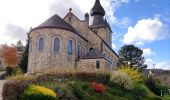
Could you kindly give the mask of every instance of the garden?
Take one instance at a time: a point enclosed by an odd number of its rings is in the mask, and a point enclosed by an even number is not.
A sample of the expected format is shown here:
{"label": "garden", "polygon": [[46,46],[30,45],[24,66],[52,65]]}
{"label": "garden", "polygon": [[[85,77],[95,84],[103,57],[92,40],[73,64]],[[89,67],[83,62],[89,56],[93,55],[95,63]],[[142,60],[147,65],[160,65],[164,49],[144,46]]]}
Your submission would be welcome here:
{"label": "garden", "polygon": [[[136,69],[129,66],[123,66],[112,72],[106,71],[102,71],[98,70],[94,71],[84,70],[68,69],[50,69],[46,72],[42,72],[42,74],[32,75],[18,75],[10,77],[8,79],[3,88],[3,99],[6,100],[170,100],[170,96],[168,90],[168,88],[157,79],[153,76],[147,77],[143,75]],[[162,92],[159,91],[161,90]]]}

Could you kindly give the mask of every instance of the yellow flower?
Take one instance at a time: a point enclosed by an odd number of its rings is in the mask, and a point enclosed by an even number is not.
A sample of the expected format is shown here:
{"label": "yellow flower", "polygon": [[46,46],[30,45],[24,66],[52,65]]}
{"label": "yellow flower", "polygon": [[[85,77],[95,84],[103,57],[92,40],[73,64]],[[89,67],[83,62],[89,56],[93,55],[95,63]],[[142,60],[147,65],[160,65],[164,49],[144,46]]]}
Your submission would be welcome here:
{"label": "yellow flower", "polygon": [[52,90],[47,88],[35,85],[31,85],[30,88],[30,89],[36,93],[42,93],[42,94],[51,96],[56,97],[56,93]]}
{"label": "yellow flower", "polygon": [[125,73],[131,77],[134,82],[141,82],[141,73],[136,69],[127,65],[126,66],[122,66],[117,70],[124,73]]}

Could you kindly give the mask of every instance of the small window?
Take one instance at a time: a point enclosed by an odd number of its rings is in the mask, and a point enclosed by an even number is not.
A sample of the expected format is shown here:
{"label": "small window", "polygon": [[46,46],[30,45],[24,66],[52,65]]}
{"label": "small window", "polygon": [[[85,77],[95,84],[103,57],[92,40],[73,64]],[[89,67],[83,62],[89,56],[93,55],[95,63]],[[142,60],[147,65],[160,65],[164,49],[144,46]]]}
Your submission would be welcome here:
{"label": "small window", "polygon": [[98,61],[96,61],[96,69],[99,69],[100,67],[100,62]]}
{"label": "small window", "polygon": [[71,21],[71,17],[69,17],[69,21]]}
{"label": "small window", "polygon": [[68,43],[67,47],[68,46],[67,48],[68,54],[72,54],[73,52],[73,40],[69,40]]}
{"label": "small window", "polygon": [[93,50],[93,48],[90,48],[89,51]]}
{"label": "small window", "polygon": [[53,51],[57,51],[57,53],[60,49],[60,38],[59,37],[55,37],[53,40]]}
{"label": "small window", "polygon": [[43,51],[44,47],[44,38],[41,36],[38,40],[38,51]]}

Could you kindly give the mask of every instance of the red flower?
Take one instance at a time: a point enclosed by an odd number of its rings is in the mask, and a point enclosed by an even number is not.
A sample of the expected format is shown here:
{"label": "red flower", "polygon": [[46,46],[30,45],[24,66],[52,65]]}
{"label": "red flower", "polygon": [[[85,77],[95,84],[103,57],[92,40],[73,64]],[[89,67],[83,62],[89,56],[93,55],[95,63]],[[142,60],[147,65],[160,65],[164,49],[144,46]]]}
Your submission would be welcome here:
{"label": "red flower", "polygon": [[104,84],[100,83],[92,82],[91,86],[93,90],[99,93],[103,93],[105,91],[105,87]]}

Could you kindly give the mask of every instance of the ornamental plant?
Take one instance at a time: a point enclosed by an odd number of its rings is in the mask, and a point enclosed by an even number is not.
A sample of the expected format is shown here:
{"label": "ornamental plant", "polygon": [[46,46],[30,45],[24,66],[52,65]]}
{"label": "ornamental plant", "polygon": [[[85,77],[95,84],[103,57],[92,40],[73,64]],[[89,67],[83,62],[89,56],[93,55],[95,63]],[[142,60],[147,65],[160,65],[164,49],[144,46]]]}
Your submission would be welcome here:
{"label": "ornamental plant", "polygon": [[56,100],[56,94],[53,90],[43,87],[36,85],[29,85],[28,88],[25,89],[21,96],[21,100]]}
{"label": "ornamental plant", "polygon": [[122,67],[118,68],[118,71],[125,73],[130,77],[131,77],[132,80],[137,83],[142,81],[141,74],[138,70],[138,69],[133,68],[135,67],[131,67],[128,65],[124,65],[126,66],[120,66]]}
{"label": "ornamental plant", "polygon": [[113,83],[121,87],[122,87],[127,90],[132,90],[134,88],[133,83],[131,77],[130,77],[125,73],[118,71],[114,71],[111,75],[110,81],[112,82],[110,83]]}
{"label": "ornamental plant", "polygon": [[92,82],[91,86],[94,91],[98,93],[104,93],[105,89],[105,88],[104,84],[100,83]]}

